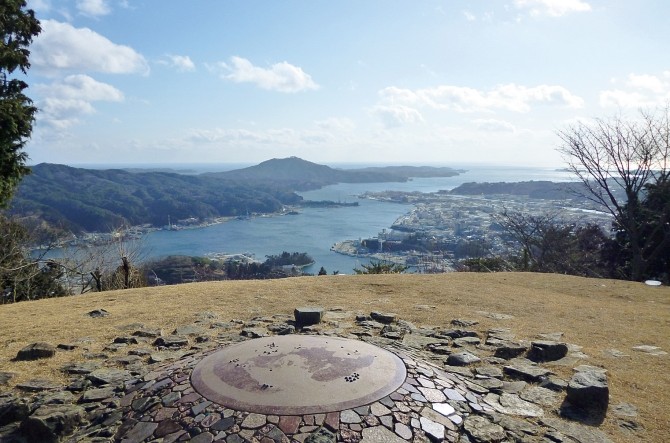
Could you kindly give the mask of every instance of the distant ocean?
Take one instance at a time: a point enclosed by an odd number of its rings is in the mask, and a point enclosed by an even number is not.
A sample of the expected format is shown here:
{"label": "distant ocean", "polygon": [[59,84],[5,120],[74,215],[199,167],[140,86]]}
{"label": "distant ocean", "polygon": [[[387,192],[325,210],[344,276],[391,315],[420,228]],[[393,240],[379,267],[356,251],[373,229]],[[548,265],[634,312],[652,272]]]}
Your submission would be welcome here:
{"label": "distant ocean", "polygon": [[[568,181],[574,179],[568,172],[550,168],[524,168],[456,165],[452,167],[468,171],[457,176],[440,178],[419,178],[403,183],[338,184],[300,194],[307,200],[330,200],[346,202],[359,201],[358,207],[321,208],[303,208],[298,215],[263,217],[232,221],[207,227],[177,231],[158,231],[147,234],[144,241],[148,258],[154,258],[175,254],[199,256],[217,253],[250,253],[262,261],[266,256],[283,252],[308,252],[317,262],[305,271],[316,274],[322,265],[330,275],[334,270],[349,275],[355,267],[368,263],[368,259],[361,259],[346,256],[330,251],[331,246],[338,241],[376,236],[383,229],[388,229],[396,219],[410,210],[412,206],[400,204],[358,199],[358,195],[366,191],[382,191],[387,190],[432,192],[452,189],[466,182],[512,182],[533,180]],[[134,168],[168,168],[179,169],[175,165],[127,165]],[[222,166],[205,165],[197,168],[199,172],[220,171]],[[183,169],[196,170],[194,165],[182,165]],[[235,170],[241,165],[225,165]]]}

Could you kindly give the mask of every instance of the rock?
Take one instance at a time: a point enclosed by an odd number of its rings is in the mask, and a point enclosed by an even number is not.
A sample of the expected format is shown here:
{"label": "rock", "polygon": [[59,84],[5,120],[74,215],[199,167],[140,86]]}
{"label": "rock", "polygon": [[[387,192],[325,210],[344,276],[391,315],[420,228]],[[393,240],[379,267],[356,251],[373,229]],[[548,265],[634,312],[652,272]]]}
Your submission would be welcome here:
{"label": "rock", "polygon": [[528,354],[529,359],[536,362],[544,362],[560,360],[568,354],[568,347],[565,343],[561,343],[554,341],[544,340],[546,341],[535,341],[531,342],[531,347]]}
{"label": "rock", "polygon": [[118,386],[123,384],[123,382],[132,378],[131,374],[127,370],[122,370],[105,368],[101,368],[93,371],[85,377],[97,386],[108,385]]}
{"label": "rock", "polygon": [[142,327],[132,332],[131,336],[132,335],[136,337],[155,338],[162,336],[162,330],[160,329],[150,329]]}
{"label": "rock", "polygon": [[572,407],[587,413],[592,413],[596,415],[604,415],[607,409],[609,400],[609,392],[607,378],[606,374],[600,371],[583,371],[574,374],[568,385],[567,390],[566,401]]}
{"label": "rock", "polygon": [[24,391],[33,392],[39,392],[44,391],[61,389],[63,386],[55,384],[49,380],[39,379],[32,379],[25,382],[16,385],[17,388]]}
{"label": "rock", "polygon": [[266,329],[258,327],[249,327],[241,330],[240,335],[244,337],[251,338],[259,338],[268,336]]}
{"label": "rock", "polygon": [[294,316],[296,324],[301,327],[320,323],[323,317],[324,308],[316,307],[302,307],[294,309]]}
{"label": "rock", "polygon": [[29,345],[20,350],[15,358],[16,361],[28,361],[40,359],[53,357],[56,352],[56,347],[48,343],[42,342],[38,342]]}
{"label": "rock", "polygon": [[377,426],[373,427],[366,428],[362,430],[362,439],[360,443],[406,443],[406,440],[400,437],[390,430],[383,426]]}
{"label": "rock", "polygon": [[395,322],[397,318],[397,314],[393,313],[384,313],[376,311],[374,311],[370,313],[370,317],[374,320],[380,322],[378,323],[389,324]]}
{"label": "rock", "polygon": [[80,423],[84,421],[85,412],[82,407],[70,405],[46,405],[40,407],[29,417],[22,422],[20,429],[22,433],[32,441],[47,442],[58,442],[62,437],[72,433]]}
{"label": "rock", "polygon": [[112,387],[104,387],[106,388],[101,388],[86,390],[83,394],[80,400],[81,403],[97,402],[105,399],[113,397],[115,393],[115,389]]}
{"label": "rock", "polygon": [[113,341],[114,344],[137,344],[139,343],[136,337],[134,336],[118,336],[120,337],[115,337]]}
{"label": "rock", "polygon": [[175,329],[172,334],[179,336],[190,336],[201,335],[205,333],[205,329],[200,326],[196,325],[183,325],[185,326],[180,326]]}
{"label": "rock", "polygon": [[104,309],[95,309],[95,310],[88,312],[88,314],[90,317],[97,318],[105,317],[109,315],[110,315],[110,313]]}
{"label": "rock", "polygon": [[476,337],[460,337],[453,340],[453,345],[457,347],[474,346],[479,345],[481,342],[480,338]]}
{"label": "rock", "polygon": [[188,345],[188,339],[185,337],[174,335],[168,335],[170,336],[159,337],[153,342],[154,346],[164,347],[171,348],[178,348],[183,347]]}
{"label": "rock", "polygon": [[535,386],[529,386],[521,392],[519,396],[524,400],[540,405],[545,406],[551,406],[557,402],[558,400],[557,394],[553,391],[546,388]]}
{"label": "rock", "polygon": [[638,346],[634,346],[632,349],[639,352],[643,352],[654,356],[663,356],[669,354],[660,348],[656,346],[646,345],[640,345]]}
{"label": "rock", "polygon": [[[521,355],[527,351],[528,347],[522,344],[516,342],[508,341],[503,342],[499,342],[494,352],[494,357],[505,359],[507,360],[515,358]],[[490,339],[488,339],[486,344],[489,344]]]}
{"label": "rock", "polygon": [[100,364],[93,362],[81,362],[79,363],[71,363],[61,367],[61,371],[70,374],[88,374],[99,368]]}
{"label": "rock", "polygon": [[383,337],[395,340],[402,340],[404,336],[407,331],[403,328],[389,324],[384,326],[380,332],[380,335]]}
{"label": "rock", "polygon": [[16,397],[12,394],[2,394],[0,397],[0,427],[15,421],[20,421],[29,416],[30,409],[26,399]]}
{"label": "rock", "polygon": [[474,443],[489,443],[500,442],[504,440],[506,435],[504,429],[500,426],[491,422],[482,416],[470,415],[464,420],[463,427],[468,436],[472,439]]}
{"label": "rock", "polygon": [[542,378],[551,374],[551,371],[544,368],[520,363],[512,365],[506,366],[503,369],[504,374],[513,379],[536,383],[542,381]]}
{"label": "rock", "polygon": [[6,372],[0,371],[0,385],[6,385],[15,375],[15,373],[10,372]]}
{"label": "rock", "polygon": [[540,407],[532,403],[526,401],[513,394],[504,393],[499,396],[495,394],[490,393],[485,396],[484,401],[486,403],[493,407],[496,411],[502,414],[514,415],[526,417],[539,417],[543,416],[544,412]]}
{"label": "rock", "polygon": [[267,329],[275,334],[280,335],[287,335],[295,333],[295,327],[287,323],[276,323],[268,326]]}
{"label": "rock", "polygon": [[309,435],[304,441],[304,443],[336,443],[336,435],[322,427]]}
{"label": "rock", "polygon": [[475,355],[466,351],[451,354],[446,361],[447,365],[456,366],[467,366],[474,363],[481,361],[481,359]]}
{"label": "rock", "polygon": [[443,440],[445,435],[445,426],[441,424],[422,416],[419,420],[421,428],[426,434],[430,438],[439,442]]}
{"label": "rock", "polygon": [[470,327],[478,324],[479,322],[475,320],[456,319],[452,319],[450,323],[452,326],[459,327]]}
{"label": "rock", "polygon": [[[561,433],[566,435],[575,440],[581,443],[612,443],[612,441],[602,432],[591,426],[586,426],[573,422],[552,417],[542,418],[539,424],[552,428]],[[562,441],[571,442],[573,441],[566,439]]]}

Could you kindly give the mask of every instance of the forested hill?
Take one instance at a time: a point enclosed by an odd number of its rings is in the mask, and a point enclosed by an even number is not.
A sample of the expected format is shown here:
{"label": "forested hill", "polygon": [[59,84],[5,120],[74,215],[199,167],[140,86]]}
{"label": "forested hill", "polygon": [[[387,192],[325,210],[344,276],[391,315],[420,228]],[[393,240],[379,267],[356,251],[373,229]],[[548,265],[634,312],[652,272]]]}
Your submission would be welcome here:
{"label": "forested hill", "polygon": [[96,170],[76,168],[53,164],[40,164],[32,168],[32,173],[24,178],[12,202],[10,212],[20,216],[36,216],[54,224],[76,232],[82,231],[94,231],[105,232],[123,224],[138,225],[148,223],[159,227],[168,224],[168,215],[174,221],[191,217],[202,219],[221,216],[234,216],[251,212],[270,213],[281,209],[284,204],[296,204],[302,199],[297,194],[263,185],[249,186],[210,176],[198,176],[161,172],[149,172],[133,173],[122,170]]}
{"label": "forested hill", "polygon": [[169,217],[174,221],[190,218],[202,220],[215,217],[244,215],[250,213],[270,213],[278,211],[285,205],[297,204],[303,199],[293,191],[319,188],[333,183],[390,182],[405,181],[410,177],[431,177],[456,175],[460,172],[450,168],[412,167],[398,167],[339,170],[292,157],[284,159],[272,159],[252,167],[220,173],[191,175],[160,171],[110,169],[104,170],[77,168],[54,164],[42,164],[32,167],[32,173],[24,178],[12,202],[10,212],[19,216],[33,216],[74,232],[87,231],[105,232],[124,224],[133,225],[150,224],[156,226],[166,226]]}
{"label": "forested hill", "polygon": [[403,182],[415,177],[448,177],[457,175],[462,171],[446,167],[431,167],[425,166],[419,167],[403,166],[374,167],[355,169],[337,169],[314,163],[295,157],[279,159],[271,159],[251,167],[230,171],[206,174],[207,175],[240,182],[257,184],[262,183],[284,186],[294,190],[304,190],[315,189],[331,184],[342,183]]}

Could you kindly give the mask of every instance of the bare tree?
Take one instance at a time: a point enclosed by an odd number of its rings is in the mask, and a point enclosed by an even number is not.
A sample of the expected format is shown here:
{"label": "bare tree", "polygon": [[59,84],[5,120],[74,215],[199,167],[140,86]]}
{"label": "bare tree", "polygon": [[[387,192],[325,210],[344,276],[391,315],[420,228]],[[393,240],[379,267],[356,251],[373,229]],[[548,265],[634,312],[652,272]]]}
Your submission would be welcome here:
{"label": "bare tree", "polygon": [[628,119],[618,116],[607,119],[597,119],[591,124],[579,123],[557,133],[563,141],[558,151],[564,155],[569,168],[584,185],[586,190],[582,196],[594,202],[613,216],[615,225],[626,233],[629,240],[631,253],[630,278],[634,280],[642,279],[650,262],[668,246],[668,240],[660,243],[643,234],[643,228],[640,203],[648,186],[668,180],[670,156],[670,107],[655,111],[641,111],[638,119]]}

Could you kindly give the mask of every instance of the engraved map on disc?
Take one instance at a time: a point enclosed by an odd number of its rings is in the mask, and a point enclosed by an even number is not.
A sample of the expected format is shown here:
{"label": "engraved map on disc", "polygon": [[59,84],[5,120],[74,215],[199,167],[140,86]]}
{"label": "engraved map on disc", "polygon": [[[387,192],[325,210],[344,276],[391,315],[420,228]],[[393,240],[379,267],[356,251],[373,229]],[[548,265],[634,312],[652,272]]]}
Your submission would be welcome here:
{"label": "engraved map on disc", "polygon": [[229,346],[206,357],[195,367],[190,380],[196,391],[210,400],[233,409],[270,414],[286,415],[337,411],[370,403],[395,391],[405,380],[406,370],[402,361],[395,354],[365,342],[333,337],[296,335],[259,338]]}

